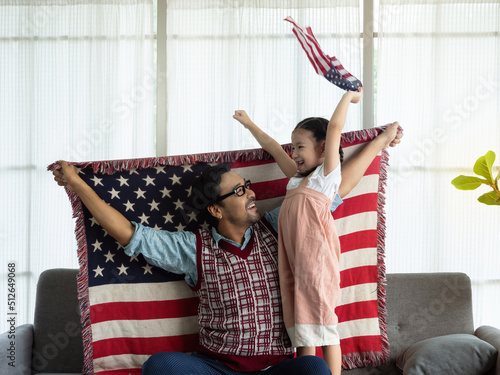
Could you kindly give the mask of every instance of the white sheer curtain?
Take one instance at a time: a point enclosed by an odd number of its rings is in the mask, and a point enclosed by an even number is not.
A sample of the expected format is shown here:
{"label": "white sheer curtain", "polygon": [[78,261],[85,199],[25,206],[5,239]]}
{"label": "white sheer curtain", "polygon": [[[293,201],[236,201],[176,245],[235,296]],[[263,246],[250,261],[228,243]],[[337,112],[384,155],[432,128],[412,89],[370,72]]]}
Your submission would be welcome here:
{"label": "white sheer curtain", "polygon": [[[59,0],[13,0],[0,2],[0,182],[1,186],[0,209],[0,261],[2,316],[7,312],[7,264],[12,261],[16,266],[16,322],[20,324],[31,322],[36,282],[41,271],[51,268],[77,268],[76,244],[70,206],[63,189],[57,186],[46,169],[47,165],[59,159],[78,161],[142,157],[155,155],[155,102],[156,76],[154,62],[154,21],[152,0],[67,1]],[[0,332],[6,331],[6,319],[1,320]]]}
{"label": "white sheer curtain", "polygon": [[[289,143],[292,127],[300,120],[309,116],[319,116],[330,117],[342,93],[331,84],[317,75],[292,32],[292,25],[283,19],[290,15],[302,26],[310,25],[325,53],[335,54],[351,73],[361,78],[361,36],[359,0],[329,1],[260,1],[256,0],[226,1],[211,0],[195,1],[168,0],[167,7],[167,152],[171,155],[258,147],[251,134],[231,117],[236,109],[244,109],[254,121],[281,143]],[[346,130],[361,129],[361,106],[351,111]]]}
{"label": "white sheer curtain", "polygon": [[472,168],[476,159],[491,150],[497,154],[496,167],[500,164],[500,3],[496,1],[397,1],[381,0],[379,17],[380,45],[378,56],[377,109],[378,120],[382,122],[397,118],[405,129],[404,141],[400,147],[398,157],[391,160],[387,213],[387,268],[389,272],[412,272],[459,271],[467,273],[472,278],[475,325],[488,324],[500,327],[499,303],[500,287],[500,207],[484,205],[476,201],[477,197],[490,190],[482,189],[469,192],[456,190],[449,181],[460,174],[473,175]]}
{"label": "white sheer curtain", "polygon": [[[288,15],[304,26],[311,25],[324,51],[337,56],[347,69],[362,80],[361,1],[243,0],[166,1],[166,41],[167,75],[156,77],[154,62],[154,0],[65,1],[61,0],[13,0],[0,3],[0,186],[2,194],[0,201],[0,278],[5,286],[8,262],[16,262],[17,323],[31,322],[35,283],[41,270],[57,267],[78,267],[70,206],[63,190],[55,185],[45,166],[58,159],[89,160],[148,157],[156,155],[156,141],[166,144],[169,155],[259,147],[250,134],[231,118],[235,109],[245,109],[256,122],[281,143],[289,143],[291,128],[306,116],[330,116],[342,92],[316,74],[284,19]],[[500,20],[500,5],[495,1],[382,1],[374,23],[381,39],[377,53],[377,125],[399,120],[405,129],[404,142],[392,152],[387,202],[387,267],[389,272],[463,271],[472,276],[476,324],[499,325],[497,297],[500,291],[498,237],[500,214],[497,207],[483,206],[475,200],[480,193],[458,191],[449,183],[457,174],[471,174],[475,159],[492,149],[500,160]],[[166,139],[155,140],[155,92],[158,81],[166,80],[166,107]],[[349,112],[346,130],[362,129],[361,106]],[[0,288],[0,300],[7,301],[7,287]],[[0,321],[0,332],[5,331],[6,321]]]}

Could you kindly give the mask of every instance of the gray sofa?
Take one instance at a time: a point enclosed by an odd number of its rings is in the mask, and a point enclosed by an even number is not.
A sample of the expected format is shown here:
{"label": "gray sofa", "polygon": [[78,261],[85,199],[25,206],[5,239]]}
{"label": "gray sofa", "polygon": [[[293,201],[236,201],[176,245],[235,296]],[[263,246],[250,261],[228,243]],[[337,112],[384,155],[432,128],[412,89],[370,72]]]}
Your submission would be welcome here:
{"label": "gray sofa", "polygon": [[[471,283],[467,275],[460,273],[426,273],[420,274],[388,274],[386,292],[387,304],[387,328],[390,347],[390,356],[387,365],[343,371],[343,374],[353,375],[370,374],[402,374],[396,364],[405,369],[405,374],[456,374],[463,373],[469,375],[485,373],[489,375],[500,375],[500,363],[497,359],[500,348],[500,329],[487,326],[480,327],[474,332],[471,297]],[[52,269],[41,273],[38,283],[34,323],[16,327],[14,351],[8,331],[0,336],[0,374],[80,374],[82,368],[83,354],[77,302],[76,280],[77,270],[69,269]],[[9,353],[14,355],[15,367],[10,366],[12,359]],[[440,370],[440,366],[448,370]]]}

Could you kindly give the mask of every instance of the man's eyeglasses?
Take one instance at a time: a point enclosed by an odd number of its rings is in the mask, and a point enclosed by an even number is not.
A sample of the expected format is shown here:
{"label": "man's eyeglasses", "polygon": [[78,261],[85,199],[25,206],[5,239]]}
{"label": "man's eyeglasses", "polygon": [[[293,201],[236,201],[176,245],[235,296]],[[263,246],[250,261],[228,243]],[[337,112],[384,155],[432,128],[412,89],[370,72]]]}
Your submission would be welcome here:
{"label": "man's eyeglasses", "polygon": [[245,180],[243,185],[238,186],[231,192],[218,197],[216,201],[219,202],[233,195],[233,194],[237,196],[243,196],[246,192],[246,190],[251,190],[252,186],[250,180]]}

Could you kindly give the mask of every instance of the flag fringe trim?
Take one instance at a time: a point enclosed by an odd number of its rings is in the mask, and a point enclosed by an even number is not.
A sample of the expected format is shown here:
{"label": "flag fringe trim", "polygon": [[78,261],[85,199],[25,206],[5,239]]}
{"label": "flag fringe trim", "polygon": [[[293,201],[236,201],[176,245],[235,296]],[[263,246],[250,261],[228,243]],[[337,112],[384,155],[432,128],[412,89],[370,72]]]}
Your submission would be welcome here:
{"label": "flag fringe trim", "polygon": [[386,201],[387,169],[389,165],[389,154],[387,150],[383,150],[381,160],[379,178],[379,189],[377,207],[378,212],[377,229],[377,246],[378,268],[378,286],[377,290],[378,298],[379,320],[379,325],[381,328],[382,350],[382,357],[379,365],[382,365],[386,364],[390,354],[389,340],[387,332],[387,319],[386,289],[387,281],[386,275],[385,254],[386,220],[384,208]]}
{"label": "flag fringe trim", "polygon": [[372,352],[352,353],[342,354],[342,368],[348,370],[352,369],[356,369],[368,367],[375,367],[381,364],[380,362],[380,358],[383,352],[374,351]]}
{"label": "flag fringe trim", "polygon": [[[115,172],[126,171],[132,169],[142,169],[163,166],[177,166],[186,164],[207,163],[231,163],[237,161],[249,162],[257,160],[267,160],[272,159],[272,156],[261,148],[244,150],[215,152],[185,155],[143,158],[100,161],[78,162],[69,162],[82,169],[88,168],[92,168],[93,173],[114,174]],[[364,141],[375,138],[379,133],[385,129],[388,125],[383,126],[347,132],[342,134],[341,143],[359,141]],[[50,171],[60,168],[57,163],[52,163],[46,168]],[[291,155],[291,144],[286,144],[281,146]]]}
{"label": "flag fringe trim", "polygon": [[88,271],[87,266],[88,262],[87,251],[87,242],[85,230],[83,207],[80,198],[74,193],[65,188],[70,200],[73,212],[73,216],[76,220],[75,229],[75,233],[77,244],[77,252],[79,267],[79,271],[77,275],[77,289],[78,303],[81,315],[80,320],[82,327],[82,340],[84,356],[82,373],[85,375],[94,375],[93,362],[93,356],[92,335],[90,315],[90,304],[88,292]]}

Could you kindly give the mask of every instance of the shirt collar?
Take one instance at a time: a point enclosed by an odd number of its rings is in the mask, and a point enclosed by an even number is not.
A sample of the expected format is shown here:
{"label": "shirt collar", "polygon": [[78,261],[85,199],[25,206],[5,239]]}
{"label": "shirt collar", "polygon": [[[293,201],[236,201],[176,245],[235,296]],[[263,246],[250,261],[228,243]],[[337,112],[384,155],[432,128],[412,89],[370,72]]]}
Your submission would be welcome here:
{"label": "shirt collar", "polygon": [[246,247],[252,237],[253,231],[253,226],[250,226],[245,232],[244,237],[244,241],[242,245],[219,234],[215,227],[212,227],[212,236],[217,246],[218,248],[219,246],[219,240],[223,240],[241,249],[242,251]]}

